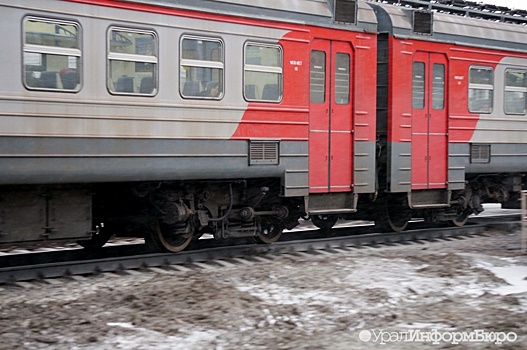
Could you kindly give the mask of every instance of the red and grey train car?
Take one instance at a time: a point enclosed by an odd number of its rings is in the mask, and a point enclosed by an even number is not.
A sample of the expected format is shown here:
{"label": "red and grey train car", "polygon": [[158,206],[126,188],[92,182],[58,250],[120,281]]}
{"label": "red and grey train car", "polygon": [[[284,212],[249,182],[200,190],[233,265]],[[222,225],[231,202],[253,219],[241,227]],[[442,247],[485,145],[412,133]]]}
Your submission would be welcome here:
{"label": "red and grey train car", "polygon": [[335,216],[357,212],[359,196],[375,194],[376,17],[372,8],[366,2],[345,0],[319,1],[295,0],[269,3],[248,1],[150,0],[44,0],[28,3],[20,0],[0,0],[0,29],[4,35],[0,63],[0,243],[85,239],[85,246],[100,246],[113,234],[141,234],[164,250],[179,251],[205,232],[218,238],[252,236],[267,244],[278,239],[284,228],[294,227],[301,216],[312,215],[324,224],[328,214]]}
{"label": "red and grey train car", "polygon": [[525,12],[470,2],[455,3],[447,1],[394,1],[390,4],[371,3],[379,23],[378,52],[378,117],[377,130],[381,155],[378,159],[380,193],[385,195],[387,227],[396,230],[404,229],[411,216],[418,215],[432,221],[449,221],[457,226],[463,224],[471,213],[482,212],[481,202],[496,201],[508,206],[519,206],[518,193],[522,189],[527,171],[527,33]]}
{"label": "red and grey train car", "polygon": [[356,0],[295,0],[275,2],[240,0],[42,0],[28,5],[21,0],[0,0],[0,28],[4,36],[0,63],[0,244],[54,240],[82,240],[85,246],[100,247],[112,234],[143,235],[161,249],[178,252],[205,232],[218,238],[251,237],[268,244],[278,239],[284,229],[295,227],[299,218],[309,216],[318,227],[329,228],[340,218],[373,220],[390,230],[403,230],[411,217],[421,216],[430,221],[463,224],[469,214],[481,212],[481,203],[489,200],[515,205],[527,171],[526,101],[527,97],[527,28],[512,22],[526,21],[520,14],[494,14],[485,8],[455,7],[445,1],[396,0],[383,2]]}

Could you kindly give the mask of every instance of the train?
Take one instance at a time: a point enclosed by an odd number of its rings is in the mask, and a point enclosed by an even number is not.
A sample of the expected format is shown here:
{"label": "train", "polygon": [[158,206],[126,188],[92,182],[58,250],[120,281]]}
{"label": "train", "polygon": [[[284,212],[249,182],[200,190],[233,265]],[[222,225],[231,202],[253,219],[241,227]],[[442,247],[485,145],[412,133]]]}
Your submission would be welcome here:
{"label": "train", "polygon": [[469,215],[481,213],[485,202],[499,202],[505,208],[518,206],[519,194],[527,185],[527,12],[467,1],[452,0],[260,0],[42,0],[29,3],[19,0],[0,0],[0,31],[4,36],[0,58],[0,246],[77,240],[85,248],[99,249],[114,235],[144,237],[147,243],[162,251],[179,252],[206,233],[220,239],[251,237],[264,245],[277,241],[284,231],[296,227],[301,219],[310,219],[319,229],[330,230],[338,219],[373,221],[382,230],[403,231],[413,217],[435,224],[465,225]]}

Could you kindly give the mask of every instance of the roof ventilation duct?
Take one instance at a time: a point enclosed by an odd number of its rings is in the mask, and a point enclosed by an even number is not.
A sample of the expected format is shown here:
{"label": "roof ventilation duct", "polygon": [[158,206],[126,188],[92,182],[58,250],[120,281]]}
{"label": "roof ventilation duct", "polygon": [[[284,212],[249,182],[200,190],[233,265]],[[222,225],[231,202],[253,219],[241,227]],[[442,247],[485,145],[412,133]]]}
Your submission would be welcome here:
{"label": "roof ventilation duct", "polygon": [[357,0],[335,0],[335,21],[340,22],[352,24],[356,24],[357,10]]}

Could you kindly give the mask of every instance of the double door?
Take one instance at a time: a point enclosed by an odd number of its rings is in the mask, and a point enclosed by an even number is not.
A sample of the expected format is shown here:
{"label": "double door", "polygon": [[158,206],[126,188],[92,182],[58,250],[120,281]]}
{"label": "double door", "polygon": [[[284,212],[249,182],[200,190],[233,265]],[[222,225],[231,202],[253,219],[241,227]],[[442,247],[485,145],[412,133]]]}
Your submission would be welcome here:
{"label": "double door", "polygon": [[439,189],[447,187],[448,158],[448,124],[446,99],[447,93],[447,60],[444,54],[425,52],[417,52],[414,57],[412,73],[412,174],[411,178],[412,190],[427,189]]}
{"label": "double door", "polygon": [[351,43],[346,42],[318,39],[313,41],[310,55],[310,113],[309,146],[309,183],[310,193],[347,192],[351,191],[353,182],[353,156],[352,83],[352,74],[351,70],[353,59]]}

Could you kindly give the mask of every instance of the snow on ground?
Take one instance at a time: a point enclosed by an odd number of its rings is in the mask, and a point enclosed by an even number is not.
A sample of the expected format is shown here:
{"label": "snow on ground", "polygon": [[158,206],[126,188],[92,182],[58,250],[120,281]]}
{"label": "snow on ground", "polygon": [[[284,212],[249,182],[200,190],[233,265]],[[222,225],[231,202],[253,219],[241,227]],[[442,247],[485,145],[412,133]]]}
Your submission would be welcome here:
{"label": "snow on ground", "polygon": [[60,280],[53,283],[35,282],[28,288],[0,286],[0,349],[259,349],[441,349],[454,347],[474,349],[527,349],[527,255],[520,253],[519,233],[492,232],[491,236],[466,239],[375,248],[352,249],[335,254],[306,255],[282,255],[269,262],[255,262],[251,265],[235,264],[231,267],[197,268],[191,272],[167,274],[145,272],[126,275],[105,274],[78,280]]}

